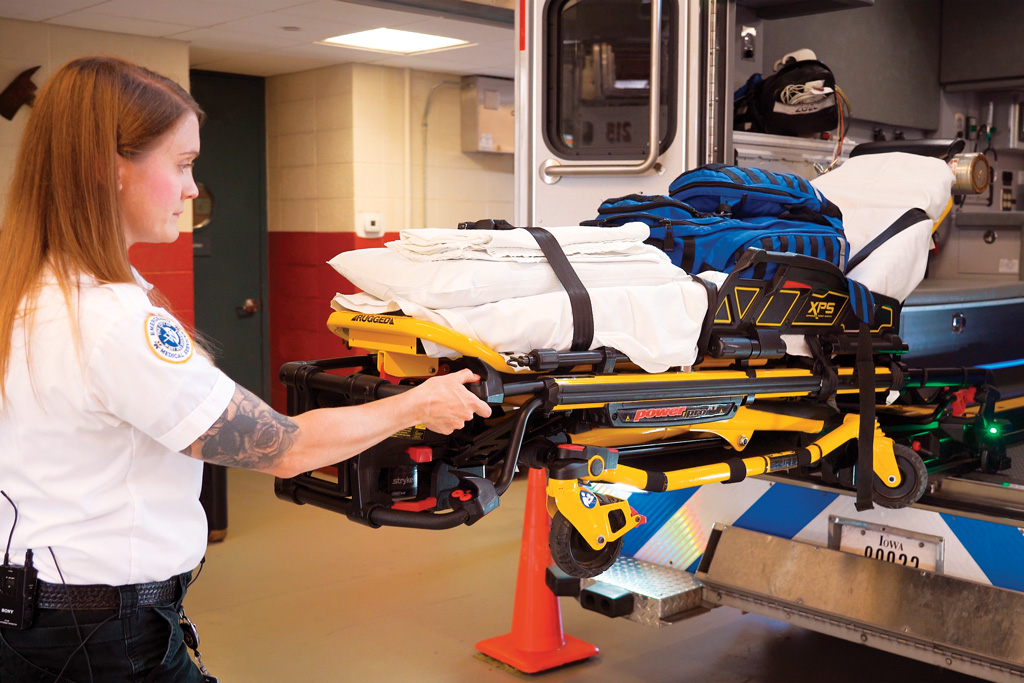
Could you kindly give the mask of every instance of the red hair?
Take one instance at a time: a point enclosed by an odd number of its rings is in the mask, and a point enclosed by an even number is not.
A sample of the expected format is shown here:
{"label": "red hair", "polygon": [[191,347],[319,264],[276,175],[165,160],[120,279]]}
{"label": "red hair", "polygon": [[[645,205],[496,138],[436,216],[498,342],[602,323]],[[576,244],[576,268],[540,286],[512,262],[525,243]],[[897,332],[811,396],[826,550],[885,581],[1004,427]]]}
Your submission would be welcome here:
{"label": "red hair", "polygon": [[0,235],[0,278],[5,284],[0,290],[0,397],[6,398],[5,383],[15,324],[24,315],[27,330],[30,326],[35,289],[45,268],[50,265],[69,305],[78,274],[85,273],[104,283],[133,282],[117,192],[116,155],[132,160],[147,153],[159,138],[190,113],[202,121],[204,114],[193,98],[177,83],[150,70],[114,57],[88,57],[71,61],[59,69],[39,91],[21,140]]}

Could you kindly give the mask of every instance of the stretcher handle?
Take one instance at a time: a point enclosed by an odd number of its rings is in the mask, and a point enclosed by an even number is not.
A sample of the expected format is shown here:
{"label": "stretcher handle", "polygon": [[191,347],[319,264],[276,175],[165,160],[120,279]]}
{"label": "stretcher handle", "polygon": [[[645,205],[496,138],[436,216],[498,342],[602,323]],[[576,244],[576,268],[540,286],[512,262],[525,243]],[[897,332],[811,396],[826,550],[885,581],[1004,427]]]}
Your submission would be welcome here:
{"label": "stretcher handle", "polygon": [[278,498],[296,504],[309,504],[346,515],[350,520],[377,528],[384,526],[439,530],[452,528],[467,523],[470,519],[470,512],[464,508],[443,513],[422,512],[390,509],[376,504],[366,508],[353,507],[353,500],[348,498],[341,499],[319,480],[304,480],[275,478],[275,493]]}
{"label": "stretcher handle", "polygon": [[536,396],[522,405],[516,415],[512,434],[506,452],[501,473],[495,485],[495,489],[498,496],[502,496],[509,486],[514,476],[525,435],[527,423],[532,414],[545,403],[541,396]]}
{"label": "stretcher handle", "polygon": [[965,148],[966,142],[962,137],[955,139],[936,139],[877,141],[857,144],[850,152],[851,158],[868,154],[900,152],[938,158],[948,162]]}
{"label": "stretcher handle", "polygon": [[912,368],[904,371],[904,386],[908,388],[943,387],[964,387],[984,384],[988,382],[989,371],[981,368],[967,367],[952,367],[948,368]]}
{"label": "stretcher handle", "polygon": [[[333,375],[322,372],[312,372],[304,378],[304,384],[306,388],[314,390],[328,391],[345,396],[353,400],[366,402],[400,394],[414,387],[410,385],[394,384],[387,380],[375,376],[358,373],[346,376]],[[481,382],[474,382],[465,385],[468,390],[482,400],[487,401],[486,392]]]}
{"label": "stretcher handle", "polygon": [[372,526],[388,526],[434,530],[450,529],[463,524],[469,520],[468,510],[462,509],[446,513],[419,512],[404,510],[394,510],[382,506],[370,510],[366,518]]}
{"label": "stretcher handle", "polygon": [[[841,270],[830,262],[804,255],[785,252],[777,252],[751,247],[743,252],[732,268],[729,278],[739,279],[739,273],[759,264],[764,263],[782,264],[798,268],[802,268],[820,273],[826,273],[837,278],[839,282],[844,283],[846,279]],[[728,279],[722,286],[722,291],[727,290]]]}
{"label": "stretcher handle", "polygon": [[[341,378],[340,388],[343,393],[357,400],[370,401],[400,394],[414,387],[410,385],[395,384],[377,377],[359,374],[354,374]],[[484,402],[492,402],[484,382],[478,381],[465,384],[466,389]]]}
{"label": "stretcher handle", "polygon": [[[357,374],[342,376],[328,374],[320,370],[335,367],[366,367],[364,363],[342,362],[349,359],[334,359],[330,361],[300,362],[291,362],[283,365],[281,371],[281,381],[287,386],[307,392],[311,390],[328,391],[351,399],[374,400],[404,392],[412,387],[408,385],[396,385],[373,375]],[[545,389],[545,383],[536,380],[502,384],[503,396],[511,396],[536,393]],[[482,383],[473,383],[464,385],[482,400],[487,401]],[[573,362],[578,360],[575,355],[570,354]],[[584,352],[589,354],[598,352]]]}
{"label": "stretcher handle", "polygon": [[[450,528],[475,521],[467,509],[458,509],[447,513],[421,512],[402,510],[397,510],[381,506],[373,508],[366,513],[365,518],[372,526],[395,526],[409,528],[441,530]],[[494,493],[498,497],[504,494],[513,479],[524,439],[528,420],[535,410],[543,404],[542,397],[533,397],[522,406],[516,416],[512,434],[507,448],[502,470],[497,481],[494,485]]]}

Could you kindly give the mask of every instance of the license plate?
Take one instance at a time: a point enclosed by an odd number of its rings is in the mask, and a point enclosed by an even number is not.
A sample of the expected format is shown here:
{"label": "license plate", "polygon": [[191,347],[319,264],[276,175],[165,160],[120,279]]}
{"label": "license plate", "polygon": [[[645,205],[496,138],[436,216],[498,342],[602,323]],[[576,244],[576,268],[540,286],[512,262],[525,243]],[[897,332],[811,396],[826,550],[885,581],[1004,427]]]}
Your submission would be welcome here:
{"label": "license plate", "polygon": [[944,543],[941,537],[888,526],[830,516],[829,521],[829,548],[878,560],[941,573],[943,569],[943,555]]}

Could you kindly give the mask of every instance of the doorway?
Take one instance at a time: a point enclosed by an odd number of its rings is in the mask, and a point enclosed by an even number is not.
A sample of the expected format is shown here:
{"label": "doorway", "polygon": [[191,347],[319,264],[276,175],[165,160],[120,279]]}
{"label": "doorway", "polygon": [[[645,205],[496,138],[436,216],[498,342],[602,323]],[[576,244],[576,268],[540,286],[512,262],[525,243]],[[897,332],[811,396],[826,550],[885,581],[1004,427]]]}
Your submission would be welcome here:
{"label": "doorway", "polygon": [[[265,83],[263,78],[203,71],[191,71],[191,93],[207,115],[201,131],[201,153],[195,164],[194,176],[202,192],[194,202],[193,256],[196,328],[214,348],[216,364],[237,383],[265,400],[270,401],[269,320],[264,306],[268,298],[265,123]],[[207,464],[204,468],[202,502],[207,514],[210,541],[223,540],[227,530],[227,501],[226,468]]]}
{"label": "doorway", "polygon": [[269,326],[264,304],[267,299],[267,228],[266,211],[265,88],[263,78],[202,71],[191,71],[191,92],[207,115],[201,133],[201,153],[194,170],[195,180],[203,186],[206,195],[195,201],[195,215],[206,221],[193,227],[193,254],[196,328],[214,344],[218,366],[240,385],[269,401]]}

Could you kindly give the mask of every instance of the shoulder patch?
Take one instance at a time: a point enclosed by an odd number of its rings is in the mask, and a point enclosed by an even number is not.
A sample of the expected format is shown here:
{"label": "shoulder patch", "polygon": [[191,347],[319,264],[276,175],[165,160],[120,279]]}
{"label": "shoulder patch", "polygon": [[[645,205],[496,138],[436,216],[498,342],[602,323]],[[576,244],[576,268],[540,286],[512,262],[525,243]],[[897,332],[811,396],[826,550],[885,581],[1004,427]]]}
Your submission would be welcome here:
{"label": "shoulder patch", "polygon": [[162,360],[173,363],[183,363],[191,358],[193,351],[193,343],[186,331],[177,321],[160,315],[151,314],[146,318],[144,326],[147,342],[155,354]]}

